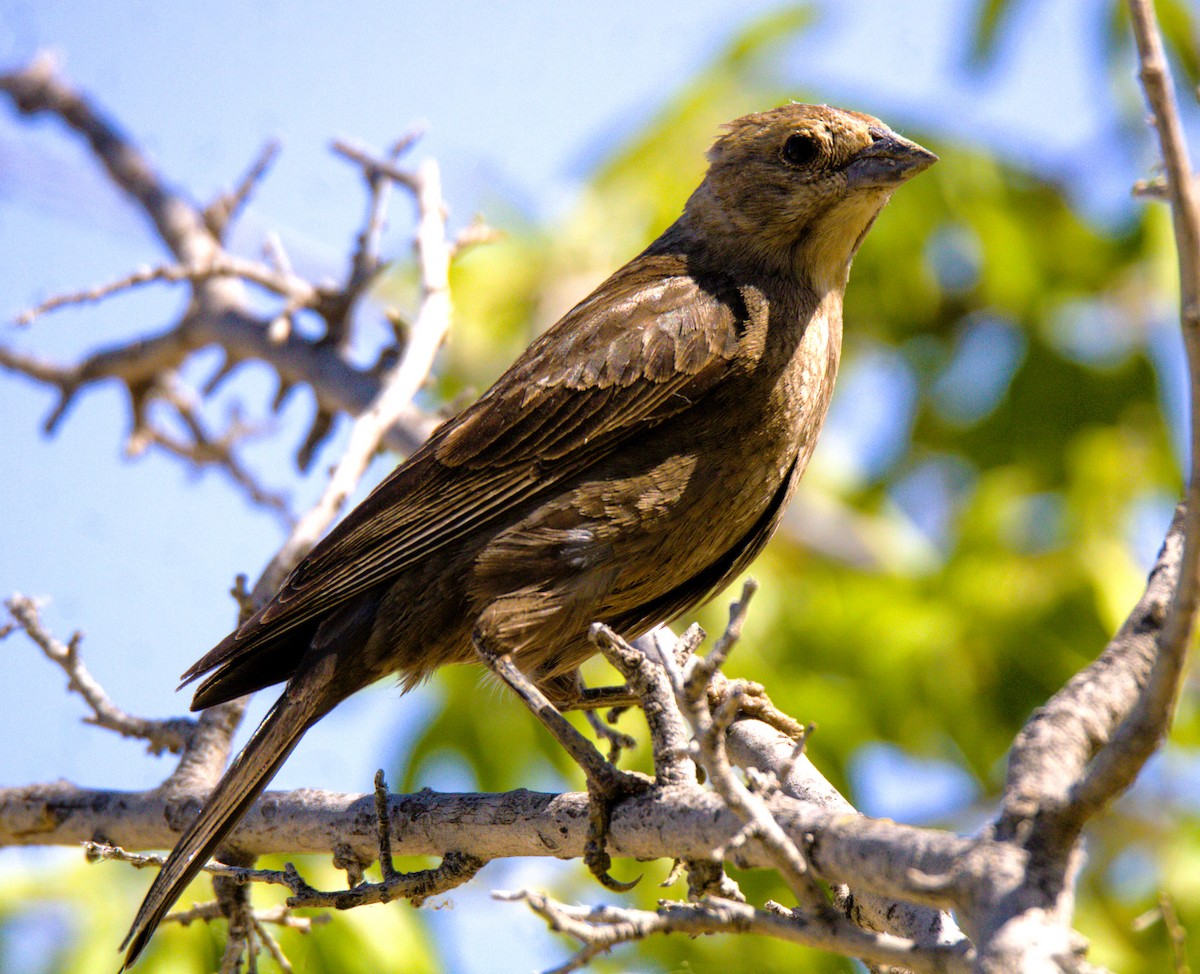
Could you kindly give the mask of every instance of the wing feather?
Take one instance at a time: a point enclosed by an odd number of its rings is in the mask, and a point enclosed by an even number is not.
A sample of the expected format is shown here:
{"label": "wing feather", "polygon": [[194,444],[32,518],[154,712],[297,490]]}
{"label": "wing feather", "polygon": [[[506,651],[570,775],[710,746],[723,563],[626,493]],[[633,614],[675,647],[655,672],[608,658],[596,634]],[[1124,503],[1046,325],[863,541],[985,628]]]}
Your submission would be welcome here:
{"label": "wing feather", "polygon": [[587,469],[621,447],[630,435],[688,409],[729,372],[745,325],[746,305],[732,285],[708,281],[703,285],[684,273],[679,258],[644,257],[622,269],[533,344],[482,398],[438,430],[420,450],[394,471],[317,546],[287,579],[274,599],[185,674],[185,682],[242,655],[379,584],[417,562]]}

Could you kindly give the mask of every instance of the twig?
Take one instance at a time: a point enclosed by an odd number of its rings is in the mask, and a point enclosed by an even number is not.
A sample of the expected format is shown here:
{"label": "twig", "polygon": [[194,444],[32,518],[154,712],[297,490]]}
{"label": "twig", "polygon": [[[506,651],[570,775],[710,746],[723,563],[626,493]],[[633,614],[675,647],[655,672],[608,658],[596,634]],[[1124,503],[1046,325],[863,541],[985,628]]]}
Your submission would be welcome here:
{"label": "twig", "polygon": [[375,807],[379,845],[379,854],[378,859],[384,883],[393,881],[399,876],[393,861],[390,834],[390,824],[388,812],[388,793],[384,771],[380,768],[376,773],[374,781],[375,787]]}
{"label": "twig", "polygon": [[[246,970],[251,974],[257,971],[257,957],[260,947],[256,939],[248,888],[231,876],[213,876],[212,884],[220,912],[227,922],[227,933],[219,970],[220,974],[243,974],[242,958],[246,960]],[[238,868],[252,866],[253,859],[242,852],[237,852],[223,861]]]}
{"label": "twig", "polygon": [[429,161],[422,166],[416,178],[420,216],[417,233],[417,249],[422,281],[421,301],[411,338],[399,363],[387,375],[375,400],[356,419],[345,450],[318,501],[300,520],[254,587],[255,600],[264,600],[275,592],[284,579],[330,525],[354,490],[392,425],[410,410],[412,401],[430,374],[435,356],[451,324],[451,305],[448,280],[450,256],[445,234],[445,212],[441,194],[440,176],[436,163]]}
{"label": "twig", "polygon": [[1132,24],[1141,66],[1140,76],[1159,136],[1177,244],[1180,279],[1181,322],[1190,380],[1190,468],[1187,486],[1183,554],[1179,581],[1158,643],[1158,651],[1145,688],[1107,746],[1097,754],[1082,780],[1072,789],[1069,804],[1076,819],[1095,813],[1130,786],[1151,754],[1157,749],[1171,726],[1200,600],[1200,191],[1197,187],[1151,0],[1130,0]]}
{"label": "twig", "polygon": [[235,413],[224,433],[217,435],[209,433],[201,416],[200,405],[195,395],[185,387],[177,375],[170,373],[166,376],[168,386],[156,389],[155,396],[172,407],[190,435],[185,440],[174,436],[142,414],[126,445],[127,456],[136,456],[152,445],[187,461],[195,468],[214,467],[226,474],[235,485],[242,489],[250,502],[274,512],[289,529],[294,522],[286,494],[267,489],[241,460],[236,449],[239,443],[258,435],[259,431],[242,423]]}
{"label": "twig", "polygon": [[378,173],[407,188],[416,195],[420,195],[419,177],[408,171],[398,167],[394,161],[379,159],[369,150],[344,139],[337,139],[332,144],[332,151],[359,165],[368,173]]}
{"label": "twig", "polygon": [[16,318],[17,325],[27,326],[43,315],[68,306],[98,302],[120,292],[155,282],[177,283],[186,282],[195,284],[223,277],[236,278],[256,285],[288,299],[295,310],[316,304],[320,296],[319,291],[300,277],[277,270],[257,261],[248,260],[219,250],[203,262],[185,264],[179,263],[140,268],[114,281],[79,291],[54,296],[35,306],[19,313]]}
{"label": "twig", "polygon": [[[44,55],[23,69],[0,75],[0,87],[24,114],[51,113],[88,140],[93,152],[118,187],[131,195],[153,220],[160,237],[175,259],[164,267],[139,271],[111,284],[55,299],[32,314],[63,303],[95,299],[148,280],[187,280],[194,293],[186,314],[163,333],[104,348],[75,365],[60,365],[0,347],[0,366],[58,388],[61,398],[45,424],[51,433],[82,388],[111,377],[126,385],[135,404],[145,403],[145,390],[154,386],[165,371],[180,368],[197,349],[214,344],[224,350],[226,363],[217,381],[243,361],[264,360],[279,376],[281,390],[302,384],[310,386],[318,401],[318,418],[360,413],[379,397],[382,377],[373,369],[357,369],[336,346],[303,337],[287,327],[288,318],[303,306],[327,310],[338,294],[299,279],[284,259],[261,263],[228,255],[200,211],[177,192],[150,166],[144,152],[59,76],[53,59]],[[411,407],[403,412],[386,434],[387,446],[403,452],[414,450],[437,422]],[[283,312],[264,320],[245,294],[244,280],[285,297]],[[242,199],[262,173],[271,153],[266,151],[233,196]],[[271,324],[283,320],[283,329]]]}
{"label": "twig", "polygon": [[581,907],[562,904],[540,893],[524,890],[515,892],[496,891],[492,896],[506,902],[524,902],[554,930],[566,934],[585,946],[583,951],[556,971],[576,970],[597,954],[619,944],[645,939],[658,934],[679,933],[691,936],[720,933],[755,933],[892,966],[940,974],[967,974],[971,969],[971,952],[962,945],[919,947],[910,941],[885,934],[868,932],[846,924],[836,929],[757,909],[737,901],[711,898],[696,904],[663,904],[656,912],[612,907]]}
{"label": "twig", "polygon": [[[364,883],[347,890],[322,891],[311,886],[290,862],[281,870],[268,870],[229,865],[214,861],[206,864],[203,870],[209,874],[241,885],[260,883],[284,886],[291,894],[286,902],[289,908],[321,907],[342,910],[407,898],[418,906],[431,896],[445,892],[470,880],[486,864],[486,860],[463,853],[445,853],[440,867],[407,873],[395,873],[392,879],[379,883]],[[86,842],[85,851],[90,861],[118,861],[128,863],[136,868],[161,867],[166,861],[165,856],[136,854],[106,843]]]}
{"label": "twig", "polygon": [[[330,914],[318,914],[314,916],[301,916],[294,913],[292,909],[285,905],[252,912],[255,923],[264,925],[269,924],[298,931],[303,934],[311,933],[313,926],[327,924],[330,918]],[[223,918],[219,904],[214,901],[197,904],[187,909],[169,913],[163,919],[163,923],[176,923],[182,926],[187,926],[194,922],[207,922]]]}
{"label": "twig", "polygon": [[[853,816],[861,814],[828,781],[802,751],[802,745],[771,726],[752,718],[742,718],[735,722],[726,736],[731,760],[745,769],[755,768],[774,776],[783,794],[827,810],[839,816]],[[838,885],[832,889],[835,905],[853,922],[868,929],[895,934],[922,944],[954,944],[965,940],[951,916],[934,908],[880,895],[867,890]]]}
{"label": "twig", "polygon": [[672,691],[671,683],[664,669],[639,649],[629,644],[607,626],[595,623],[589,634],[592,641],[627,680],[629,686],[637,695],[649,726],[656,780],[659,785],[694,784],[697,778],[689,754],[687,730]]}
{"label": "twig", "polygon": [[154,720],[132,716],[116,706],[85,666],[79,652],[83,634],[75,633],[66,645],[60,641],[42,625],[37,604],[33,599],[15,593],[4,604],[17,626],[23,630],[48,658],[62,668],[68,677],[68,689],[78,694],[93,711],[84,721],[118,733],[122,736],[147,740],[150,753],[159,754],[163,752],[182,753],[189,745],[194,735],[197,721],[189,718]]}
{"label": "twig", "polygon": [[452,248],[453,254],[456,258],[470,248],[484,244],[495,242],[504,238],[504,234],[488,225],[481,217],[476,216],[471,223],[462,229],[455,238]]}
{"label": "twig", "polygon": [[153,221],[162,240],[182,264],[203,263],[212,257],[217,243],[196,208],[166,184],[139,149],[85,97],[74,91],[56,75],[57,65],[51,55],[42,53],[25,69],[0,75],[0,90],[8,93],[22,113],[31,115],[46,112],[54,114],[87,139],[94,154],[105,167],[115,185],[131,196]]}
{"label": "twig", "polygon": [[636,749],[637,740],[631,736],[620,731],[606,722],[596,710],[584,710],[584,716],[596,737],[598,741],[606,741],[608,745],[607,760],[612,764],[617,764],[623,751]]}
{"label": "twig", "polygon": [[[1018,734],[1010,751],[1002,812],[993,830],[998,838],[1011,838],[1026,829],[1033,819],[1051,809],[1061,809],[1073,784],[1081,779],[1088,761],[1108,742],[1145,685],[1154,662],[1170,600],[1178,584],[1183,550],[1184,511],[1178,508],[1149,577],[1146,588],[1124,623],[1096,660],[1069,680],[1046,704],[1036,710]],[[1075,822],[1059,840],[1070,843],[1079,823]]]}
{"label": "twig", "polygon": [[286,904],[293,908],[319,907],[345,910],[407,898],[415,906],[420,906],[430,897],[446,892],[469,881],[486,865],[487,861],[464,853],[450,852],[444,854],[438,867],[406,873],[395,872],[381,883],[362,883],[348,890],[321,891],[312,887],[300,877],[294,866],[288,864],[282,872],[256,870],[248,871],[243,881],[263,881],[286,886],[291,892]]}
{"label": "twig", "polygon": [[[386,214],[390,185],[396,178],[380,166],[399,172],[395,164],[424,134],[423,127],[415,126],[391,146],[383,163],[375,161],[365,149],[352,148],[344,139],[333,142],[333,151],[359,164],[368,187],[368,203],[366,217],[351,258],[351,272],[344,290],[347,295],[355,295],[365,287],[380,268],[379,243],[386,221]],[[402,183],[419,199],[418,177],[410,175],[409,180]]]}
{"label": "twig", "polygon": [[746,581],[741,598],[731,606],[729,625],[706,658],[693,656],[681,670],[671,650],[659,646],[660,658],[673,686],[678,705],[695,727],[700,761],[717,792],[753,835],[760,839],[771,851],[777,868],[800,905],[815,921],[836,927],[838,920],[799,850],[771,814],[762,797],[751,792],[734,774],[725,746],[725,730],[736,714],[740,693],[736,687],[714,714],[709,706],[708,683],[720,664],[725,661],[739,638],[750,600],[757,586],[751,580]]}
{"label": "twig", "polygon": [[250,918],[255,934],[259,941],[267,950],[283,974],[293,974],[294,969],[284,954],[278,942],[266,927],[260,918],[257,912],[252,912]]}
{"label": "twig", "polygon": [[223,238],[226,231],[239,214],[253,192],[279,154],[282,144],[276,139],[271,139],[263,147],[236,187],[231,191],[221,193],[204,210],[205,223],[211,232],[219,239]]}

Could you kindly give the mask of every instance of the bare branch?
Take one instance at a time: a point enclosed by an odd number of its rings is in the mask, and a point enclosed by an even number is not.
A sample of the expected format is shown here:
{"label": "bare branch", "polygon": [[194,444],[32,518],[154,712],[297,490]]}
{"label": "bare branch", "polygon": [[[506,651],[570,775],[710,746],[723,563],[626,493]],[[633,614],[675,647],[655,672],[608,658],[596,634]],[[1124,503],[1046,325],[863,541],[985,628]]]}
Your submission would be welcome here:
{"label": "bare branch", "polygon": [[[42,651],[46,657],[62,668],[68,677],[68,690],[77,693],[93,711],[85,722],[114,731],[123,736],[146,740],[151,753],[158,754],[163,752],[180,753],[191,743],[197,722],[187,718],[153,720],[132,716],[118,707],[86,668],[78,651],[83,635],[76,632],[65,645],[44,627],[35,601],[19,594],[14,594],[4,604],[16,624]],[[13,630],[7,629],[5,636]]]}
{"label": "bare branch", "polygon": [[237,185],[232,191],[222,193],[205,208],[204,217],[206,225],[216,238],[222,239],[226,231],[236,218],[254,190],[262,180],[280,152],[281,144],[277,139],[271,139],[263,147],[256,158]]}
{"label": "bare branch", "polygon": [[471,223],[460,231],[453,242],[452,251],[453,256],[457,257],[470,248],[484,244],[491,243],[504,239],[504,233],[491,227],[481,217],[476,216]]}
{"label": "bare branch", "polygon": [[[1170,600],[1178,584],[1183,550],[1184,512],[1178,509],[1140,599],[1098,659],[1069,680],[1062,689],[1032,715],[1018,735],[1011,750],[1002,813],[995,827],[997,838],[1015,837],[1037,814],[1061,807],[1085,772],[1087,763],[1111,738],[1144,687],[1153,666]],[[1063,840],[1070,843],[1081,821],[1076,820]],[[1091,806],[1079,811],[1092,814],[1099,809]]]}
{"label": "bare branch", "polygon": [[[738,719],[726,734],[731,759],[742,768],[755,768],[773,775],[783,793],[806,802],[810,802],[837,815],[859,815],[857,811],[828,781],[799,748],[797,742],[757,719]],[[935,909],[843,886],[834,888],[834,899],[843,913],[860,926],[905,937],[921,944],[955,944],[965,939],[951,917]]]}
{"label": "bare branch", "polygon": [[235,278],[257,285],[270,292],[287,298],[295,310],[317,304],[321,293],[300,277],[273,268],[265,264],[219,251],[202,263],[181,264],[177,263],[141,268],[117,280],[80,291],[53,296],[40,304],[19,313],[16,319],[18,325],[27,326],[44,314],[69,306],[98,302],[120,292],[155,282],[180,283],[199,283],[223,277]]}
{"label": "bare branch", "polygon": [[[256,925],[272,925],[306,934],[311,932],[314,926],[327,924],[330,919],[330,914],[319,914],[312,916],[302,916],[295,914],[287,905],[272,908],[253,911],[252,917]],[[187,909],[169,913],[163,919],[163,924],[174,923],[185,927],[194,922],[208,922],[224,918],[217,903],[211,902],[197,904]],[[124,858],[129,854],[119,855],[98,854],[95,859],[107,859],[130,862],[135,865],[154,865],[146,860],[162,857],[138,857],[143,863],[132,863],[132,858]]]}
{"label": "bare branch", "polygon": [[[117,282],[53,299],[29,315],[68,303],[92,300],[153,280],[183,280],[193,287],[193,299],[185,315],[163,333],[100,350],[76,366],[47,363],[9,349],[0,348],[0,366],[59,388],[60,401],[46,423],[52,432],[81,388],[110,377],[125,383],[136,406],[144,402],[145,390],[200,349],[215,343],[225,351],[225,366],[218,380],[244,360],[264,360],[279,375],[281,390],[304,384],[311,387],[318,400],[318,416],[357,415],[377,399],[383,383],[375,370],[354,368],[336,344],[305,339],[288,328],[272,327],[273,322],[286,321],[300,308],[311,307],[325,313],[343,299],[336,293],[307,283],[278,260],[271,264],[245,260],[226,253],[200,210],[168,186],[131,141],[60,77],[50,57],[42,57],[24,69],[0,75],[0,91],[6,92],[23,113],[53,113],[85,138],[116,184],[135,198],[149,216],[175,261],[159,268],[139,270]],[[401,412],[384,440],[392,449],[411,453],[437,422],[411,406]],[[282,312],[264,320],[252,307],[244,290],[246,281],[285,298]],[[234,194],[234,203],[243,198],[265,169],[270,152],[263,155]],[[347,321],[352,301],[342,301]]]}
{"label": "bare branch", "polygon": [[[764,799],[772,816],[795,842],[806,843],[813,862],[825,878],[917,902],[954,906],[953,887],[933,888],[932,878],[949,874],[957,862],[1003,872],[1019,869],[1028,857],[1002,844],[840,813],[777,794]],[[445,794],[429,792],[389,796],[392,850],[397,855],[440,855],[453,848],[480,859],[526,856],[582,857],[589,837],[587,794],[555,795],[521,790],[502,794]],[[170,847],[193,816],[207,786],[198,786],[189,792],[160,789],[136,793],[77,788],[63,782],[0,789],[0,845],[73,845],[101,836],[127,850]],[[374,861],[379,851],[374,796],[303,790],[295,792],[267,792],[249,811],[229,841],[248,854],[328,854],[337,846],[341,862],[349,853],[362,862]],[[614,854],[634,859],[677,858],[704,859],[738,832],[743,824],[715,793],[698,788],[677,786],[633,794],[613,809],[608,845]],[[762,841],[753,836],[731,858],[741,868],[772,867],[773,861]]]}
{"label": "bare branch", "polygon": [[746,580],[741,598],[731,606],[729,624],[706,659],[692,656],[682,670],[677,663],[674,652],[659,645],[660,659],[674,689],[676,702],[695,729],[700,761],[717,792],[745,826],[745,835],[757,836],[772,852],[774,864],[812,921],[833,925],[836,919],[823,892],[816,883],[800,850],[771,814],[762,797],[753,793],[734,774],[725,746],[725,731],[736,714],[741,695],[735,687],[714,715],[709,706],[708,684],[740,637],[749,602],[757,587],[753,580]]}
{"label": "bare branch", "polygon": [[[383,163],[373,161],[365,149],[352,148],[348,142],[338,140],[333,143],[334,152],[361,165],[368,188],[368,203],[365,222],[357,238],[350,265],[351,271],[343,291],[351,301],[368,285],[380,268],[379,243],[385,225],[390,186],[394,179],[390,172],[380,168],[394,169],[397,160],[415,144],[425,132],[422,127],[414,127],[391,146]],[[404,184],[418,197],[416,185],[420,178],[410,174],[410,182]]]}
{"label": "bare branch", "polygon": [[665,671],[641,650],[627,643],[607,626],[595,624],[590,631],[591,640],[626,679],[630,687],[638,696],[650,730],[656,781],[659,785],[694,784],[696,777],[690,754],[688,731],[674,698],[670,682]]}
{"label": "bare branch", "polygon": [[423,165],[415,180],[420,214],[417,231],[417,247],[422,283],[420,308],[404,356],[386,377],[374,402],[357,416],[348,443],[319,501],[303,516],[254,587],[255,598],[261,600],[274,593],[286,576],[331,524],[355,488],[391,428],[412,409],[412,401],[429,376],[436,355],[452,322],[448,279],[450,255],[445,233],[445,214],[438,167],[431,160]]}
{"label": "bare branch", "polygon": [[52,56],[43,53],[25,69],[0,75],[0,90],[9,94],[20,112],[30,115],[46,112],[56,115],[87,139],[95,155],[105,167],[114,183],[132,197],[153,222],[162,240],[179,261],[186,264],[203,263],[211,258],[216,246],[216,240],[206,226],[199,210],[166,184],[140,150],[86,98],[72,89],[56,75],[57,66]]}
{"label": "bare branch", "polygon": [[1196,185],[1159,31],[1151,0],[1129,0],[1133,30],[1138,49],[1141,81],[1154,118],[1162,153],[1179,259],[1181,320],[1190,382],[1190,423],[1191,459],[1184,518],[1184,540],[1180,576],[1158,644],[1158,652],[1145,687],[1106,747],[1098,753],[1082,779],[1073,787],[1069,802],[1073,817],[1080,819],[1101,809],[1131,785],[1147,759],[1160,745],[1171,725],[1185,662],[1200,605],[1200,190]]}
{"label": "bare branch", "polygon": [[[390,160],[379,159],[368,149],[344,139],[337,139],[332,144],[332,148],[335,153],[361,166],[365,172],[381,175],[407,188],[415,195],[419,195],[420,189],[417,183],[417,177],[412,173],[397,166],[394,159]],[[413,139],[423,134],[418,130],[414,130]],[[393,155],[397,157],[400,153],[393,151]],[[400,151],[404,151],[405,145]]]}
{"label": "bare branch", "polygon": [[573,971],[597,954],[619,944],[645,939],[658,934],[680,933],[689,936],[722,933],[756,933],[881,964],[940,974],[967,974],[971,969],[971,953],[964,945],[920,947],[908,940],[844,925],[836,929],[754,908],[738,901],[710,898],[695,904],[663,904],[656,912],[607,906],[585,907],[565,905],[537,892],[526,890],[515,892],[495,892],[493,896],[506,902],[524,902],[554,930],[567,934],[585,946],[583,952],[556,971]]}

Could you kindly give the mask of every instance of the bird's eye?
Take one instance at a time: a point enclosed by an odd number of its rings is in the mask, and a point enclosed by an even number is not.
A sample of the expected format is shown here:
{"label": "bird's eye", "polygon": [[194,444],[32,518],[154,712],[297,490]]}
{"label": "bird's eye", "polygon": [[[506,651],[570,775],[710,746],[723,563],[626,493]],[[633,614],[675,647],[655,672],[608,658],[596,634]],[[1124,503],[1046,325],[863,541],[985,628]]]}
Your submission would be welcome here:
{"label": "bird's eye", "polygon": [[812,164],[820,156],[821,148],[817,139],[810,135],[797,133],[789,136],[783,146],[782,153],[784,160],[791,165],[800,167]]}

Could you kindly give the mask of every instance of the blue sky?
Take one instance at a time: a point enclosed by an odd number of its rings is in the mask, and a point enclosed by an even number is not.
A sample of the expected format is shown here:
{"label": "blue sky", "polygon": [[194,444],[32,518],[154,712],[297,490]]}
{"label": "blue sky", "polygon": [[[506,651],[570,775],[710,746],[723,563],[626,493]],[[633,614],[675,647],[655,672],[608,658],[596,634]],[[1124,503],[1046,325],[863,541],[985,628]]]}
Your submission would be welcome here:
{"label": "blue sky", "polygon": [[[653,114],[749,16],[778,6],[761,0],[692,0],[686,5],[644,3],[286,3],[0,0],[0,66],[16,65],[46,46],[59,52],[66,74],[92,95],[150,152],[173,183],[204,199],[236,179],[268,136],[283,139],[283,153],[246,215],[237,243],[254,254],[266,228],[278,229],[301,271],[319,276],[339,273],[362,207],[355,174],[326,151],[335,135],[383,146],[422,118],[430,133],[416,152],[440,159],[453,219],[459,225],[490,200],[507,197],[535,216],[550,218],[569,206],[591,166]],[[53,440],[38,435],[52,398],[21,381],[0,375],[5,464],[0,465],[0,591],[48,596],[45,618],[62,636],[85,629],[84,658],[121,706],[149,716],[181,713],[187,701],[173,693],[177,674],[222,636],[234,610],[225,590],[238,570],[255,575],[281,539],[278,524],[240,504],[219,476],[190,477],[177,463],[155,455],[131,465],[120,458],[126,407],[110,387],[85,394]],[[1017,5],[1014,35],[993,71],[968,78],[960,67],[970,5],[950,2],[836,3],[789,54],[788,70],[799,90],[928,131],[955,133],[1073,182],[1087,211],[1104,219],[1124,211],[1139,154],[1115,142],[1113,92],[1087,60],[1096,40],[1078,29],[1091,0]],[[90,159],[55,123],[17,121],[6,104],[0,112],[0,322],[49,294],[109,280],[164,256],[142,221],[95,172]],[[156,784],[169,767],[130,743],[79,724],[83,706],[63,692],[63,679],[27,642],[14,638],[0,645],[7,679],[0,686],[0,739],[23,743],[0,750],[0,786],[64,777],[88,785],[140,788]],[[380,688],[349,701],[309,735],[275,784],[364,791],[421,706]],[[161,288],[47,318],[24,332],[0,324],[0,340],[64,360],[105,341],[161,327],[178,311],[179,293]],[[402,247],[406,224],[398,206],[389,242]],[[286,412],[283,423],[298,428],[307,414],[301,402]],[[1129,164],[1096,166],[1097,146]],[[462,785],[449,767],[434,787]]]}

